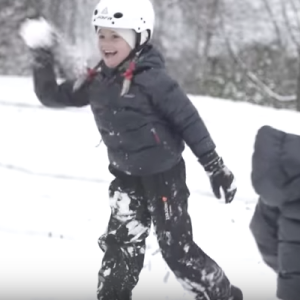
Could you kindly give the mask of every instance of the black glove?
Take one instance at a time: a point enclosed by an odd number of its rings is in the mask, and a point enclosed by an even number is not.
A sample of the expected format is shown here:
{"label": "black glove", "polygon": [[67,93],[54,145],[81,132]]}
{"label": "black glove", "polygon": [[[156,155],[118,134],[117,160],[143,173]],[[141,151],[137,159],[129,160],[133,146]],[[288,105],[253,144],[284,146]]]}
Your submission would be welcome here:
{"label": "black glove", "polygon": [[35,49],[30,49],[31,54],[33,59],[32,63],[33,67],[37,68],[42,67],[49,65],[53,66],[54,64],[54,56],[51,50],[47,49],[39,48]]}
{"label": "black glove", "polygon": [[221,199],[221,194],[220,189],[221,187],[223,191],[225,196],[225,203],[231,203],[233,200],[237,190],[236,186],[234,184],[234,176],[232,172],[225,166],[221,157],[219,157],[215,151],[214,151],[200,158],[199,161],[203,166],[205,170],[209,177],[212,188],[214,194],[217,199]]}

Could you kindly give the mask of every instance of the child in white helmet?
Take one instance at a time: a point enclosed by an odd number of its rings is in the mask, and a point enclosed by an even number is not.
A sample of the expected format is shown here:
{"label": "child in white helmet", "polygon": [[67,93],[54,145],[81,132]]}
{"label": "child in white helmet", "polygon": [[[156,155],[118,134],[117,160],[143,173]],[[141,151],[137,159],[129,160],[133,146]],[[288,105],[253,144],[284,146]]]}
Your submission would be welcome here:
{"label": "child in white helmet", "polygon": [[[189,193],[186,183],[185,165],[182,155],[185,143],[189,146],[209,176],[213,191],[217,198],[221,198],[220,188],[224,193],[226,203],[231,203],[237,190],[233,185],[234,177],[215,150],[215,145],[204,123],[192,103],[176,82],[166,72],[163,57],[150,43],[154,27],[154,11],[150,0],[101,0],[93,12],[93,23],[98,39],[102,60],[93,70],[89,70],[87,76],[57,84],[54,71],[55,57],[55,43],[50,40],[38,43],[30,39],[30,21],[23,26],[22,35],[34,54],[35,60],[33,68],[35,92],[42,104],[51,107],[79,107],[90,105],[94,114],[96,124],[107,149],[110,163],[109,170],[115,177],[109,188],[111,216],[106,233],[99,238],[99,246],[104,252],[103,262],[99,274],[97,297],[101,300],[130,300],[143,266],[145,250],[145,240],[149,233],[151,222],[153,222],[163,258],[183,286],[195,294],[195,299],[220,300],[242,300],[242,294],[239,289],[231,285],[221,268],[193,242],[191,221],[187,210]],[[51,26],[46,31],[50,37]]]}

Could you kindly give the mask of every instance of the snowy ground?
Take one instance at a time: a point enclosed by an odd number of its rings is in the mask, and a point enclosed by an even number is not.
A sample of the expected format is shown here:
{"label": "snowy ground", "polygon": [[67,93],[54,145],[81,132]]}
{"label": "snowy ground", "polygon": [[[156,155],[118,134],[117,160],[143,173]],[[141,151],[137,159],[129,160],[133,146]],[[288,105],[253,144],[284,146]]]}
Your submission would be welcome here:
{"label": "snowy ground", "polygon": [[[0,282],[0,299],[45,300],[55,299],[60,300],[76,299],[87,300],[95,299],[98,270],[101,264],[102,254],[97,244],[97,239],[105,229],[109,215],[107,190],[111,177],[107,170],[108,164],[104,145],[97,147],[100,139],[89,108],[80,109],[54,110],[41,107],[33,93],[31,80],[26,78],[0,77]],[[222,266],[232,282],[243,289],[246,300],[275,300],[276,276],[262,262],[248,228],[257,197],[250,184],[251,158],[255,133],[260,126],[267,124],[295,133],[300,124],[299,114],[293,112],[281,111],[203,97],[191,97],[207,124],[218,147],[218,151],[237,176],[238,192],[235,202],[228,206],[212,197],[208,179],[189,149],[184,154],[187,164],[188,184],[191,191],[190,208],[196,242]],[[157,244],[153,235],[148,238],[148,251],[139,284],[134,291],[134,300],[161,299],[177,300],[190,299],[168,270],[160,255],[156,254]]]}

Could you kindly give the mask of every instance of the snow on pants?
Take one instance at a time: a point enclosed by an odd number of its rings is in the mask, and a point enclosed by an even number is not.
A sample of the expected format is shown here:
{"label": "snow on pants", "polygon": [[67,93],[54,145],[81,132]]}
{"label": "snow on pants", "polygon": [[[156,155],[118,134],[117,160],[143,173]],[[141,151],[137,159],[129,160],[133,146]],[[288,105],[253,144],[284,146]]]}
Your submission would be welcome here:
{"label": "snow on pants", "polygon": [[[138,281],[140,273],[143,267],[145,250],[145,240],[149,234],[151,222],[153,222],[156,234],[163,258],[175,275],[185,288],[194,293],[197,300],[230,300],[230,283],[221,268],[197,246],[193,240],[191,221],[188,212],[187,202],[189,195],[189,191],[186,185],[185,164],[183,159],[179,164],[170,170],[163,173],[145,177],[130,176],[110,168],[110,170],[116,178],[112,182],[109,189],[111,215],[107,231],[104,235],[99,238],[99,246],[104,252],[102,266],[98,274],[98,280],[97,299],[102,300],[131,300],[132,291]],[[149,286],[149,291],[145,291],[145,299],[152,299]]]}

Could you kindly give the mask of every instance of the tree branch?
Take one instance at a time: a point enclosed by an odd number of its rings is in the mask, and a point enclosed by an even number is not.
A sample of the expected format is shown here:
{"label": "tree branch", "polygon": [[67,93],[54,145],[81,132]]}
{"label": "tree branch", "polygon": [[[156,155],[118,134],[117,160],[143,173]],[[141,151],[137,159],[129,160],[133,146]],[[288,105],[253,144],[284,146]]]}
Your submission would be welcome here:
{"label": "tree branch", "polygon": [[271,8],[268,0],[262,0],[262,1],[271,20],[274,28],[274,30],[278,40],[279,45],[280,49],[283,45],[281,34],[281,32],[275,17]]}
{"label": "tree branch", "polygon": [[285,0],[283,0],[281,1],[282,11],[283,15],[286,27],[287,27],[289,35],[290,35],[292,41],[297,49],[297,51],[300,47],[300,45],[296,37],[293,32],[292,27],[290,23],[289,19],[287,15]]}
{"label": "tree branch", "polygon": [[295,2],[293,0],[289,0],[289,4],[290,3],[294,13],[297,24],[298,31],[300,32],[300,19],[298,15],[298,13],[299,9],[296,6]]}

